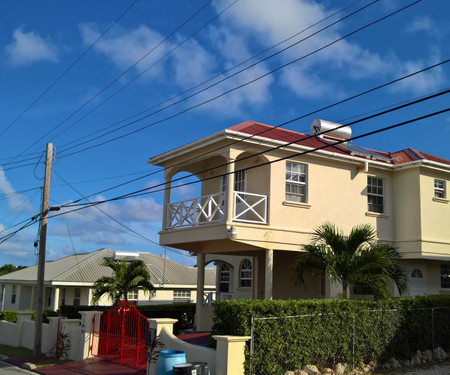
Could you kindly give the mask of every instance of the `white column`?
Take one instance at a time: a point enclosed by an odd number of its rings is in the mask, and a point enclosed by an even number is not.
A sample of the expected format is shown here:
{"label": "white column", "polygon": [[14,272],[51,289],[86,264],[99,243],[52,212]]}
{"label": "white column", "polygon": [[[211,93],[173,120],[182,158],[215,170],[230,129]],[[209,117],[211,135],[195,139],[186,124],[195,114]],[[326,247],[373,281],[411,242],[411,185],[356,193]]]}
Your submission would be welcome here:
{"label": "white column", "polygon": [[199,253],[197,255],[197,285],[196,308],[196,327],[199,326],[202,319],[203,304],[204,292],[205,268],[205,254]]}
{"label": "white column", "polygon": [[226,205],[227,209],[226,218],[227,223],[232,223],[232,221],[234,214],[234,183],[235,159],[231,158],[229,158],[227,168],[227,190]]}
{"label": "white column", "polygon": [[258,257],[256,256],[254,256],[252,260],[252,298],[254,299],[258,299]]}
{"label": "white column", "polygon": [[169,222],[167,222],[168,218],[168,205],[170,204],[171,188],[171,178],[165,177],[165,182],[164,189],[165,187],[164,194],[163,209],[163,213],[162,230],[164,230]]}
{"label": "white column", "polygon": [[79,313],[81,316],[81,340],[79,344],[82,346],[78,349],[79,356],[79,360],[87,358],[97,354],[98,348],[98,335],[95,337],[94,332],[99,332],[100,322],[100,318],[103,312],[99,311],[80,311]]}
{"label": "white column", "polygon": [[272,249],[268,249],[266,250],[265,265],[265,299],[272,299],[273,293],[273,251]]}
{"label": "white column", "polygon": [[56,287],[54,289],[54,295],[53,306],[52,310],[54,311],[58,310],[59,306],[60,290],[60,288]]}

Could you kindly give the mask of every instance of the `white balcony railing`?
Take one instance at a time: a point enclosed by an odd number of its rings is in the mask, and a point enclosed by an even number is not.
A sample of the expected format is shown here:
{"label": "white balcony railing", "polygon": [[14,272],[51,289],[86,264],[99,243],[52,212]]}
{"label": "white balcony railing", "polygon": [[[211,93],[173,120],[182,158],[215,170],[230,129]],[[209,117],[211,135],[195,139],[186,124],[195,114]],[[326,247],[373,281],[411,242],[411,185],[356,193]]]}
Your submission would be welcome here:
{"label": "white balcony railing", "polygon": [[167,221],[166,229],[180,228],[194,226],[207,223],[224,221],[225,217],[224,213],[225,201],[225,195],[222,193],[218,193],[209,195],[179,202],[168,204]]}
{"label": "white balcony railing", "polygon": [[250,193],[246,192],[242,192],[234,191],[234,197],[235,199],[233,221],[246,222],[252,223],[267,224],[267,196],[263,195]]}
{"label": "white balcony railing", "polygon": [[[165,228],[170,229],[192,227],[210,223],[225,221],[225,193],[217,193],[188,200],[172,203],[167,206],[167,222]],[[263,224],[267,224],[267,196],[245,192],[238,192],[234,191],[234,204],[233,221]]]}

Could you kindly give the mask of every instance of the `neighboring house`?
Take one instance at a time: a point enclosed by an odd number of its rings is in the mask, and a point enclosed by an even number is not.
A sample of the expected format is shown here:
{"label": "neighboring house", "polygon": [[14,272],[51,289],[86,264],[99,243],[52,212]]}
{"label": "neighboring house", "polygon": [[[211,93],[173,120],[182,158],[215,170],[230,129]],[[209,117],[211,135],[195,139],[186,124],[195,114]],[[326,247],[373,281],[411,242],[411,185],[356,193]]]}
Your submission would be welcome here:
{"label": "neighboring house", "polygon": [[[62,305],[91,305],[93,283],[102,276],[112,276],[112,270],[108,267],[102,266],[103,258],[128,259],[140,258],[144,261],[151,275],[151,281],[156,289],[156,295],[151,298],[141,290],[136,290],[128,294],[128,299],[135,304],[155,304],[185,302],[192,302],[196,300],[197,280],[197,270],[193,267],[188,267],[156,255],[149,253],[116,252],[107,248],[88,253],[69,256],[53,261],[45,262],[45,278],[44,309],[56,310]],[[0,277],[0,296],[1,310],[20,309],[33,309],[36,289],[37,265],[1,276]],[[215,270],[207,268],[205,275],[205,292],[213,293],[215,289]],[[99,305],[111,305],[112,301],[106,295],[99,300]]]}
{"label": "neighboring house", "polygon": [[[300,244],[310,243],[312,230],[321,224],[328,221],[347,231],[357,224],[370,223],[376,228],[379,240],[394,244],[404,256],[410,279],[409,295],[450,293],[450,208],[449,199],[450,161],[411,149],[390,153],[369,150],[347,142],[302,155],[303,152],[330,145],[337,140],[345,140],[351,136],[349,127],[326,134],[318,134],[337,125],[317,119],[310,125],[315,137],[288,130],[248,121],[154,157],[149,160],[151,164],[164,167],[165,187],[163,221],[160,244],[196,253],[200,272],[205,263],[217,259],[218,292],[241,295],[246,294],[246,298],[263,298],[270,299],[335,297],[340,288],[330,283],[323,273],[310,272],[303,287],[296,286],[292,265],[300,252]],[[201,180],[201,196],[180,202],[171,202],[171,181],[178,172],[192,173]],[[223,257],[238,256],[228,264]],[[197,310],[201,309],[201,301],[197,300]],[[243,258],[251,262],[251,271],[248,262],[243,264]]]}

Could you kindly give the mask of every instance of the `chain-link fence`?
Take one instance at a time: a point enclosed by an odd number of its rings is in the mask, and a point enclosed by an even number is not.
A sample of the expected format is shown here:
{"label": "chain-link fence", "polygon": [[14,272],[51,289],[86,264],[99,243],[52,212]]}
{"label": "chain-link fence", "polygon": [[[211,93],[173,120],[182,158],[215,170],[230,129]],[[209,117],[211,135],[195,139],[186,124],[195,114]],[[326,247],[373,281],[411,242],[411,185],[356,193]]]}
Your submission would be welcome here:
{"label": "chain-link fence", "polygon": [[390,310],[374,310],[358,311],[358,313],[342,312],[281,317],[253,318],[251,322],[251,340],[246,365],[247,374],[256,375],[283,375],[286,371],[300,369],[306,364],[313,364],[323,367],[333,368],[338,363],[346,363],[353,367],[372,362],[382,362],[394,357],[398,359],[408,359],[418,350],[433,350],[440,346],[446,351],[450,349],[450,308],[423,308],[406,311]]}

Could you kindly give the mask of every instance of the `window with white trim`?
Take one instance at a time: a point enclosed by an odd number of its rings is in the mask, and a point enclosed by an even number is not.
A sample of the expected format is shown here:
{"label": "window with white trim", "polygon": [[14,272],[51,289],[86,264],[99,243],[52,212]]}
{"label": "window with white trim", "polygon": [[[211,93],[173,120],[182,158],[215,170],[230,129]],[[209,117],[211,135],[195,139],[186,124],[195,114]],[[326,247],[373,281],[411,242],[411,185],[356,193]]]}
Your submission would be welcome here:
{"label": "window with white trim", "polygon": [[74,297],[73,306],[78,307],[76,306],[80,306],[81,298],[81,288],[75,288],[74,291]]}
{"label": "window with white trim", "polygon": [[286,201],[305,203],[307,202],[307,165],[288,161],[286,164]]}
{"label": "window with white trim", "polygon": [[376,177],[368,176],[367,181],[367,187],[368,209],[369,212],[380,213],[384,213],[384,180]]}
{"label": "window with white trim", "polygon": [[441,275],[441,288],[445,288],[446,289],[450,288],[450,264],[442,264],[440,265]]}
{"label": "window with white trim", "polygon": [[228,265],[223,263],[220,267],[219,276],[219,291],[223,293],[229,293],[230,275],[230,269]]}
{"label": "window with white trim", "polygon": [[128,292],[127,295],[127,299],[130,301],[137,301],[138,299],[138,289],[136,288],[137,289],[132,289],[134,290]]}
{"label": "window with white trim", "polygon": [[191,291],[189,290],[174,290],[173,295],[173,301],[174,303],[179,302],[177,303],[184,302],[190,302],[191,296]]}
{"label": "window with white trim", "polygon": [[250,288],[252,285],[252,264],[249,259],[244,259],[241,264],[240,271],[240,287],[245,288]]}
{"label": "window with white trim", "polygon": [[17,287],[18,286],[14,285],[12,287],[11,304],[15,304],[16,301]]}
{"label": "window with white trim", "polygon": [[445,181],[437,179],[435,179],[434,182],[434,197],[439,198],[445,199],[446,197]]}

